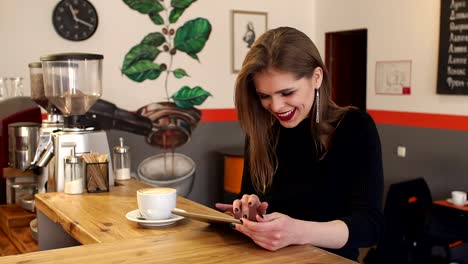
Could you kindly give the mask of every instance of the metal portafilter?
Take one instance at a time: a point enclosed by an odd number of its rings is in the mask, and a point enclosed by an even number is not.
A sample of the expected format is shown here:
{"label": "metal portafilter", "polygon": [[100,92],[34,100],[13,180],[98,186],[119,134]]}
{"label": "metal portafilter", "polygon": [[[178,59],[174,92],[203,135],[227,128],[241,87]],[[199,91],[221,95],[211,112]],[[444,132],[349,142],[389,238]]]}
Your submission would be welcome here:
{"label": "metal portafilter", "polygon": [[201,115],[200,111],[194,108],[186,109],[177,108],[173,103],[153,103],[138,109],[136,114],[129,111],[118,108],[115,104],[100,99],[87,111],[85,119],[77,122],[89,122],[86,126],[92,126],[104,129],[115,129],[145,136],[148,144],[166,149],[182,146],[190,140],[191,132],[196,126],[200,119]]}
{"label": "metal portafilter", "polygon": [[88,126],[89,125],[95,126],[106,130],[111,129],[115,129],[124,131],[136,134],[145,136],[151,133],[153,126],[150,119],[140,115],[135,114],[129,111],[118,108],[115,104],[109,102],[101,99],[99,99],[88,111],[86,114],[86,119],[80,122],[89,122]]}
{"label": "metal portafilter", "polygon": [[153,130],[151,134],[147,136],[146,140],[150,144],[159,146],[165,149],[173,149],[183,145],[191,139],[191,133],[201,119],[201,113],[198,109],[192,108],[181,108],[170,102],[164,102],[162,103],[152,103],[138,109],[137,113],[150,119],[153,125]]}

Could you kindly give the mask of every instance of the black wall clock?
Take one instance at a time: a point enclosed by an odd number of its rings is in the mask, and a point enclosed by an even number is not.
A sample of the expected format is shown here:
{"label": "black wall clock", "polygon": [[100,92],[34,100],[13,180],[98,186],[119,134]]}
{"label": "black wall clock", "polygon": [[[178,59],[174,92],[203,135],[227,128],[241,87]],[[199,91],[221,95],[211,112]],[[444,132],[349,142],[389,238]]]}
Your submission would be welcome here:
{"label": "black wall clock", "polygon": [[54,28],[59,35],[67,40],[80,41],[90,38],[96,31],[98,24],[98,15],[94,6],[88,0],[61,0],[55,7],[53,11],[52,21]]}

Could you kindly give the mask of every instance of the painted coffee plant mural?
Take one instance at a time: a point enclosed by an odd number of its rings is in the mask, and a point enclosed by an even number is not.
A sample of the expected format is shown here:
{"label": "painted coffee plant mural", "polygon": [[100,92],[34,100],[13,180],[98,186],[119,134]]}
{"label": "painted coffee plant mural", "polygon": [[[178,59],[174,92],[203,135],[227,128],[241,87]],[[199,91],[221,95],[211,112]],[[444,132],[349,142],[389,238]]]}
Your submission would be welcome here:
{"label": "painted coffee plant mural", "polygon": [[[197,18],[187,21],[177,29],[174,25],[184,13],[196,0],[169,0],[155,0],[122,0],[130,8],[148,16],[153,23],[161,27],[160,31],[152,32],[148,34],[137,44],[131,48],[125,56],[122,66],[121,72],[130,79],[136,82],[142,82],[149,79],[153,81],[162,75],[166,78],[164,83],[166,95],[169,101],[172,100],[178,107],[185,108],[190,108],[196,105],[201,105],[211,94],[199,86],[192,87],[184,86],[170,96],[169,97],[168,82],[170,76],[180,79],[181,78],[189,77],[189,73],[184,69],[173,65],[173,57],[181,53],[184,53],[194,59],[199,61],[198,53],[203,49],[211,33],[211,24],[206,18]],[[166,62],[159,55],[167,52]]]}

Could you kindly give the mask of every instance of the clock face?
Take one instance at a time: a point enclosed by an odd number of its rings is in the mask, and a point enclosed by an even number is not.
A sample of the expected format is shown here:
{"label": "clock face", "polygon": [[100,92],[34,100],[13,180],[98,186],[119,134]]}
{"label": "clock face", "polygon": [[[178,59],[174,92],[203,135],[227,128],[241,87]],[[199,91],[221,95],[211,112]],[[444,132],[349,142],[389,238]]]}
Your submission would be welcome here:
{"label": "clock face", "polygon": [[91,37],[96,31],[98,24],[98,16],[95,8],[88,0],[62,0],[55,6],[52,19],[53,21],[53,25],[57,33],[62,37],[68,40],[77,41],[85,40]]}

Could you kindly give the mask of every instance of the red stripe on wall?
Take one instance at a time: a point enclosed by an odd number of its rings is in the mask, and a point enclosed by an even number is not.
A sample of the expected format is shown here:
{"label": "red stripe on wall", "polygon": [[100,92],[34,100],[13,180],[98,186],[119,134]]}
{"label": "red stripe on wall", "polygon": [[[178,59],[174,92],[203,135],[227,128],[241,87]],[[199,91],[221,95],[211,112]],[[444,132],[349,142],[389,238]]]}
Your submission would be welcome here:
{"label": "red stripe on wall", "polygon": [[385,124],[405,126],[428,128],[435,128],[440,129],[455,130],[468,131],[468,116],[455,115],[437,114],[425,113],[403,112],[392,111],[372,110],[366,110],[373,118],[376,123],[381,124]]}
{"label": "red stripe on wall", "polygon": [[[202,112],[201,121],[204,122],[220,122],[237,121],[237,114],[235,110],[236,109],[202,109],[201,112]],[[47,114],[43,113],[42,118],[43,120],[47,119]]]}
{"label": "red stripe on wall", "polygon": [[235,110],[236,109],[201,109],[202,113],[201,120],[203,122],[222,122],[233,121],[237,121],[237,114]]}
{"label": "red stripe on wall", "polygon": [[[378,110],[367,110],[377,124],[384,124],[415,127],[443,129],[450,130],[455,130],[468,131],[468,116],[439,114],[408,112],[388,111]],[[201,121],[204,122],[222,122],[237,121],[237,114],[234,108],[230,109],[201,109],[202,114]],[[43,119],[47,118],[46,114],[42,114]]]}

